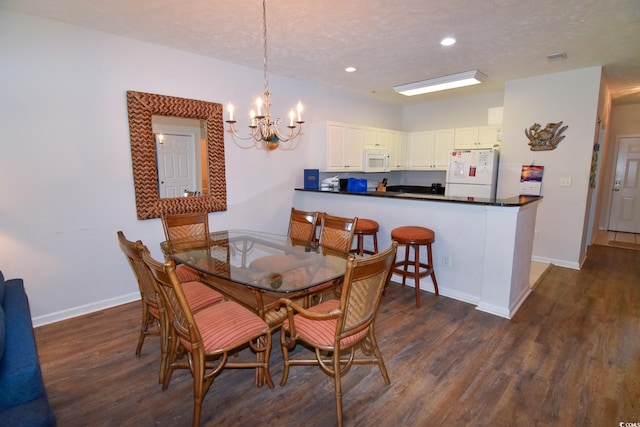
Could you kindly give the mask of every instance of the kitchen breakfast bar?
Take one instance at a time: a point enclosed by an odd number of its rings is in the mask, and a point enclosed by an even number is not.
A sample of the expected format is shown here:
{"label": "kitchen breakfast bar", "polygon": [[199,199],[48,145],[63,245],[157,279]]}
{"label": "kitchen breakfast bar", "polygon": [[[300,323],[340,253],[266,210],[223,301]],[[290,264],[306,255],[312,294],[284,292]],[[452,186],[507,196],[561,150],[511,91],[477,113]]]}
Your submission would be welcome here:
{"label": "kitchen breakfast bar", "polygon": [[[443,196],[439,195],[370,191],[359,193],[334,190],[311,190],[299,188],[295,191],[293,205],[298,209],[329,212],[333,215],[374,219],[379,223],[378,241],[380,250],[391,245],[390,233],[393,228],[408,225],[428,227],[435,232],[436,238],[433,247],[433,259],[440,295],[476,305],[479,310],[509,319],[513,316],[531,292],[529,281],[537,206],[542,201],[542,197],[520,196],[504,199],[486,199]],[[434,292],[432,282],[428,276],[420,281],[420,289]],[[421,262],[426,262],[426,251],[421,251]],[[399,248],[399,256],[403,256],[403,249]],[[407,283],[413,286],[413,282],[408,278]]]}

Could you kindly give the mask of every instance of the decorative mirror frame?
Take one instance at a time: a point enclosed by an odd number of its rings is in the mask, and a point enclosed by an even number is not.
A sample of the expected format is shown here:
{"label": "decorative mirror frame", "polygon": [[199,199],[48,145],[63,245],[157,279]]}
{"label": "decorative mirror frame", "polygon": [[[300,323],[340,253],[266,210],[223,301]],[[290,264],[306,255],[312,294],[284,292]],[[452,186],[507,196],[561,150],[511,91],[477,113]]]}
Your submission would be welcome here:
{"label": "decorative mirror frame", "polygon": [[[163,214],[178,214],[182,213],[227,211],[224,138],[223,109],[222,104],[189,99],[131,91],[126,91],[133,171],[137,216],[139,220],[158,218]],[[208,195],[171,198],[159,198],[159,189],[155,142],[152,127],[152,115],[171,116],[206,120],[207,161],[208,165]]]}

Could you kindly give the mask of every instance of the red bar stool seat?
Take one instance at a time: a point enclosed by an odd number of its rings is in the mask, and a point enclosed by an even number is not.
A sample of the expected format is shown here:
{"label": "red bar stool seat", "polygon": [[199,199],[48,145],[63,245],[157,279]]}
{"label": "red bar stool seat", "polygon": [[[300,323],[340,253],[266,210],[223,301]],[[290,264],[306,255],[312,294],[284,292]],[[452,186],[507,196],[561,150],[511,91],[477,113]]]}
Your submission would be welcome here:
{"label": "red bar stool seat", "polygon": [[[435,232],[429,228],[417,226],[403,226],[395,228],[391,231],[391,239],[405,246],[405,255],[404,260],[396,261],[392,267],[392,272],[402,276],[402,284],[404,287],[407,276],[413,278],[415,282],[416,298],[416,306],[420,308],[420,287],[419,282],[420,278],[430,275],[434,286],[435,295],[439,295],[432,256],[432,245],[435,240]],[[428,258],[428,264],[420,262],[420,246],[426,246]],[[412,247],[414,251],[414,258],[410,260],[410,250]]]}
{"label": "red bar stool seat", "polygon": [[[356,248],[352,249],[350,253],[355,253],[361,256],[365,254],[373,255],[378,253],[377,233],[379,230],[379,224],[374,220],[362,218],[358,218],[354,234],[357,238],[357,244]],[[373,236],[373,250],[365,249],[364,246],[364,236]]]}

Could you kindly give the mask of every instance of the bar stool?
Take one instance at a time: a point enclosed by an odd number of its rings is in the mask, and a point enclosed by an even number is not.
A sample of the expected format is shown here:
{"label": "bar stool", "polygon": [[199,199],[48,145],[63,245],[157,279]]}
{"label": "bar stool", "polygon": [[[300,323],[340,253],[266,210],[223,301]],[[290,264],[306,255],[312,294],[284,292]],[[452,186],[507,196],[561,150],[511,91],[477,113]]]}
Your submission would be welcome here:
{"label": "bar stool", "polygon": [[[378,252],[377,232],[379,231],[379,224],[374,220],[362,218],[358,218],[354,234],[357,238],[357,247],[351,250],[351,253],[355,253],[363,256],[365,253],[370,255],[377,254]],[[364,249],[364,236],[373,236],[373,250]]]}
{"label": "bar stool", "polygon": [[[420,290],[419,281],[420,277],[430,275],[434,285],[435,295],[439,295],[438,287],[433,264],[431,244],[435,241],[435,235],[434,231],[428,228],[417,226],[404,226],[395,228],[391,232],[391,239],[398,242],[401,245],[405,245],[405,255],[404,260],[395,262],[391,272],[402,276],[402,284],[404,287],[407,276],[413,278],[415,282],[416,298],[416,306],[420,308]],[[427,246],[428,264],[420,263],[420,246]],[[410,248],[414,249],[415,258],[410,261]],[[413,267],[413,271],[408,271],[409,267]]]}

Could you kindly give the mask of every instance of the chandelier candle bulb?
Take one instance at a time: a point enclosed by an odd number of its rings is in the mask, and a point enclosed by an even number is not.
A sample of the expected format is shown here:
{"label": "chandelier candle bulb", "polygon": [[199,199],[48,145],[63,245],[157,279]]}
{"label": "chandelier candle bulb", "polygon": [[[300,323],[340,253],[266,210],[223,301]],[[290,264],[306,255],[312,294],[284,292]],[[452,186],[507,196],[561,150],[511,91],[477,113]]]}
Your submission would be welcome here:
{"label": "chandelier candle bulb", "polygon": [[256,104],[257,106],[257,115],[258,117],[262,116],[262,100],[261,98],[257,98]]}
{"label": "chandelier candle bulb", "polygon": [[233,115],[234,109],[232,104],[228,104],[229,120],[230,122],[234,121],[234,119]]}
{"label": "chandelier candle bulb", "polygon": [[300,100],[297,105],[297,110],[298,116],[297,120],[298,122],[302,122],[302,117],[301,115],[303,107],[302,106],[302,105]]}
{"label": "chandelier candle bulb", "polygon": [[289,112],[290,122],[289,127],[294,127],[294,113],[293,109]]}

